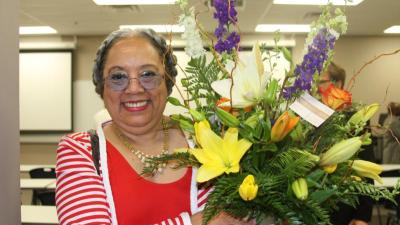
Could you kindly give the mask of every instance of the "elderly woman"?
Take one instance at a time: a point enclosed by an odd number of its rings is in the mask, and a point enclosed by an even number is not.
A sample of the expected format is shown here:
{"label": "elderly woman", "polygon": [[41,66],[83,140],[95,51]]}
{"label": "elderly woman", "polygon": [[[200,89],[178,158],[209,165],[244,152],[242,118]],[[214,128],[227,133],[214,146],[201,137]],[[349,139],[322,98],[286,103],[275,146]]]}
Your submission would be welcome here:
{"label": "elderly woman", "polygon": [[[201,224],[202,220],[201,212],[210,189],[198,190],[195,180],[196,168],[172,169],[170,165],[164,165],[152,176],[144,178],[141,174],[146,159],[166,153],[171,153],[175,148],[188,147],[189,143],[184,134],[178,127],[171,125],[169,119],[163,115],[167,97],[171,92],[177,72],[175,66],[175,59],[165,40],[151,30],[133,30],[125,29],[113,32],[105,39],[98,50],[93,71],[93,81],[96,87],[96,91],[102,98],[112,120],[102,124],[97,130],[99,149],[99,159],[93,156],[90,136],[88,132],[83,132],[67,135],[60,141],[57,153],[57,175],[56,204],[60,224],[115,224],[137,225],[160,224]],[[221,214],[209,224],[246,224],[224,214]]]}

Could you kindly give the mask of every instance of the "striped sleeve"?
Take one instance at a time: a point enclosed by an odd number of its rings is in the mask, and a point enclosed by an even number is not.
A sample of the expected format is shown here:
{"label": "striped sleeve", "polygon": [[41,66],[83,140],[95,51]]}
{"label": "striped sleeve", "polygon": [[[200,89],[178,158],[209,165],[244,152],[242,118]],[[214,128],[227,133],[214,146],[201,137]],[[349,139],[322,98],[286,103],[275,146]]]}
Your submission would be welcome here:
{"label": "striped sleeve", "polygon": [[199,211],[202,211],[206,205],[209,194],[213,191],[213,187],[209,185],[210,186],[205,186],[199,189],[197,193],[197,206],[199,209]]}
{"label": "striped sleeve", "polygon": [[90,137],[87,132],[82,132],[64,136],[60,142],[57,151],[57,158],[56,173],[57,177],[56,192],[56,205],[58,217],[60,225],[81,224],[111,224],[111,216],[106,198],[105,190],[102,182],[102,178],[98,175],[94,166],[91,154],[91,146]]}
{"label": "striped sleeve", "polygon": [[189,213],[188,212],[184,212],[177,216],[177,217],[164,220],[162,222],[154,224],[155,225],[192,225]]}

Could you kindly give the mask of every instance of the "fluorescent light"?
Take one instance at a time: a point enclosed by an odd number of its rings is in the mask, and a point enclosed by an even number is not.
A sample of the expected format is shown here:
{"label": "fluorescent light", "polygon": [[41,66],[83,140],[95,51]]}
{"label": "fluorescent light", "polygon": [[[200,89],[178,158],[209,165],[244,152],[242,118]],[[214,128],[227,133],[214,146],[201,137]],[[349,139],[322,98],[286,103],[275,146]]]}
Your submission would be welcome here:
{"label": "fluorescent light", "polygon": [[310,25],[304,24],[258,24],[255,29],[256,32],[274,32],[278,31],[282,33],[308,33],[310,30]]}
{"label": "fluorescent light", "polygon": [[158,5],[175,4],[175,0],[92,0],[98,5]]}
{"label": "fluorescent light", "polygon": [[400,33],[400,25],[394,25],[396,26],[392,26],[384,30],[384,33]]}
{"label": "fluorescent light", "polygon": [[274,0],[273,3],[276,4],[281,4],[300,5],[328,5],[326,4],[331,3],[334,5],[343,5],[354,6],[360,4],[360,3],[365,0],[351,0],[353,1],[345,0]]}
{"label": "fluorescent light", "polygon": [[133,29],[141,29],[150,28],[154,30],[155,32],[164,33],[170,33],[168,32],[176,33],[180,33],[184,32],[184,28],[183,26],[175,25],[120,25],[120,29],[128,28]]}
{"label": "fluorescent light", "polygon": [[39,34],[54,34],[58,32],[50,26],[20,26],[19,29],[19,34],[22,35]]}

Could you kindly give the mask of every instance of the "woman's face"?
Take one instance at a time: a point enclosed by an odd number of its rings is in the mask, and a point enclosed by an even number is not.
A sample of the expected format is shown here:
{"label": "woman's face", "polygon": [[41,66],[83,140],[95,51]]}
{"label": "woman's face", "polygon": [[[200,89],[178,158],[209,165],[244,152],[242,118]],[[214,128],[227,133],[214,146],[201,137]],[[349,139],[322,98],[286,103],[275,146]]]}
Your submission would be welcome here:
{"label": "woman's face", "polygon": [[342,81],[332,81],[331,77],[328,72],[326,72],[320,75],[319,88],[323,90],[327,89],[329,85],[333,84],[334,86],[338,88],[343,89],[343,85]]}
{"label": "woman's face", "polygon": [[[160,122],[165,107],[167,95],[167,90],[165,82],[162,77],[161,83],[157,84],[153,89],[149,90],[143,87],[138,79],[131,79],[141,77],[146,79],[158,75],[164,77],[165,73],[161,58],[155,48],[151,45],[149,41],[141,37],[133,37],[120,40],[113,45],[109,51],[104,65],[103,76],[105,80],[103,97],[105,105],[113,120],[117,125],[126,129],[130,127],[136,127],[141,128],[157,126]],[[129,77],[129,83],[126,88],[122,90],[118,90],[110,84],[109,80],[110,76],[119,79],[122,77]]]}

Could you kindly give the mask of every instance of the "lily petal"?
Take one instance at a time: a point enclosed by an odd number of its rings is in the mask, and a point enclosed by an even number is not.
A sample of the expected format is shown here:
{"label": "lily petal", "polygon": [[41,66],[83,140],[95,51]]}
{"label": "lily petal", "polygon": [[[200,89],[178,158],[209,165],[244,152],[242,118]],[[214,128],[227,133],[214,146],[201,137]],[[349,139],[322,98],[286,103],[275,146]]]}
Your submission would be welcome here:
{"label": "lily petal", "polygon": [[[246,55],[240,58],[237,63],[232,75],[233,83],[233,87],[231,79],[227,79],[215,81],[211,85],[214,90],[223,97],[227,98],[232,99],[232,106],[235,108],[242,108],[254,105],[261,100],[268,79],[264,70],[264,66],[262,61],[261,52],[257,43],[253,48],[251,55]],[[225,103],[221,106],[228,106],[229,103]],[[231,85],[232,87],[232,97],[230,93]]]}
{"label": "lily petal", "polygon": [[214,163],[212,164],[218,163],[223,165],[224,164],[223,160],[219,157],[220,156],[212,151],[209,151],[201,149],[191,149],[189,152],[193,155],[194,155],[197,160],[201,163],[203,164],[207,164]]}
{"label": "lily petal", "polygon": [[225,169],[224,167],[219,165],[213,164],[203,164],[198,170],[197,176],[196,178],[197,182],[204,182],[214,178],[224,173]]}

